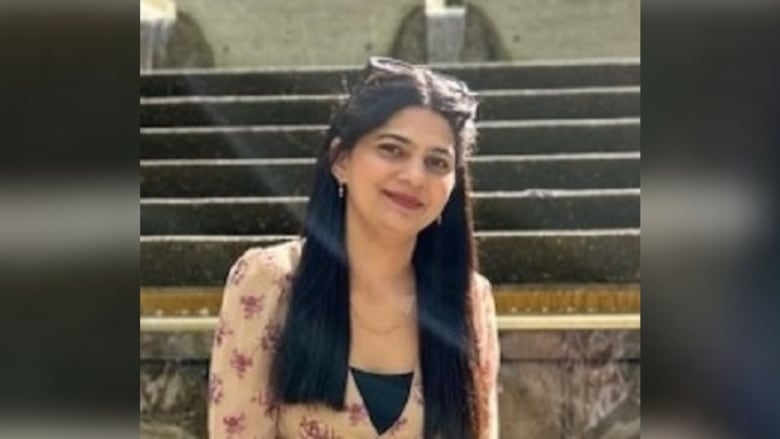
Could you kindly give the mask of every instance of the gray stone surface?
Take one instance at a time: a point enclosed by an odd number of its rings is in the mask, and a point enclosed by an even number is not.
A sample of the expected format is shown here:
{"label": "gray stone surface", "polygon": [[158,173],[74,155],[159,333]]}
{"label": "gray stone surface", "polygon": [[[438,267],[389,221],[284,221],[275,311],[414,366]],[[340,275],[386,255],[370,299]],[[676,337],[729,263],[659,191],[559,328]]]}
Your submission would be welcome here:
{"label": "gray stone surface", "polygon": [[[293,126],[270,125],[249,127],[147,128],[141,129],[141,159],[160,159],[255,158],[314,157],[322,146],[327,127],[323,125]],[[611,118],[587,120],[491,121],[477,123],[479,135],[475,153],[479,155],[514,154],[532,154],[640,151],[640,118]]]}
{"label": "gray stone surface", "polygon": [[608,282],[612,283],[635,282],[639,281],[639,248],[640,238],[638,229],[610,229],[599,231],[566,231],[520,232],[484,232],[478,236],[480,268],[494,284],[540,282],[538,283],[563,282]]}
{"label": "gray stone surface", "polygon": [[474,225],[477,230],[543,230],[566,229],[595,229],[640,227],[640,196],[638,190],[555,191],[535,190],[521,193],[515,196],[495,195],[491,193],[477,194],[474,201]]}
{"label": "gray stone surface", "polygon": [[[477,234],[481,270],[494,284],[537,282],[541,283],[560,282],[636,282],[639,278],[639,229],[615,229],[600,231],[497,232],[482,232]],[[216,286],[224,283],[229,266],[249,247],[280,242],[288,237],[264,235],[250,237],[166,236],[141,238],[140,259],[142,269],[140,282],[142,286],[181,286],[185,285]]]}
{"label": "gray stone surface", "polygon": [[478,125],[479,131],[477,154],[536,154],[635,151],[640,151],[640,118],[610,118],[608,119],[580,120],[515,121],[493,122],[486,122]]}
{"label": "gray stone surface", "polygon": [[[384,52],[389,48],[400,21],[407,11],[419,4],[419,0],[401,0],[389,3],[378,0],[334,0],[323,3],[304,0],[271,1],[263,0],[233,0],[228,3],[218,3],[208,0],[177,0],[178,9],[189,16],[199,27],[217,66],[298,65],[322,64],[339,65],[357,63],[370,54]],[[202,49],[199,45],[191,47],[193,51]]]}
{"label": "gray stone surface", "polygon": [[[556,439],[560,437],[626,439],[639,437],[640,401],[640,331],[510,331],[501,333],[502,363],[500,373],[499,406],[502,438]],[[202,348],[211,334],[196,335],[205,343],[184,343],[190,350],[176,346],[187,336],[159,334],[142,342],[141,383],[142,438],[205,437],[208,360],[209,351]],[[176,355],[182,355],[181,360],[175,360]]]}
{"label": "gray stone surface", "polygon": [[300,227],[305,209],[305,199],[272,201],[260,200],[254,203],[239,202],[227,203],[218,202],[205,204],[201,203],[181,204],[176,200],[175,204],[142,201],[141,210],[141,234],[145,236],[187,234],[193,235],[214,234],[247,235],[270,234],[292,234],[300,232]]}
{"label": "gray stone surface", "polygon": [[[523,361],[544,362],[578,359],[584,362],[594,363],[612,361],[638,361],[641,357],[641,334],[637,330],[572,330],[566,331],[554,330],[502,330],[499,337],[502,359],[506,362],[519,362]],[[210,355],[213,338],[213,330],[200,331],[158,332],[140,332],[139,356],[142,361],[182,361],[187,362],[207,360]]]}
{"label": "gray stone surface", "polygon": [[179,362],[207,361],[210,355],[213,338],[213,331],[184,331],[180,332],[141,332],[139,347],[141,361],[159,362],[164,360],[173,363],[167,363],[174,366]]}
{"label": "gray stone surface", "polygon": [[[314,159],[272,160],[259,159],[250,161],[180,161],[142,162],[140,172],[140,189],[142,197],[171,197],[284,196],[305,196],[310,192],[314,168]],[[485,156],[472,158],[469,164],[473,181],[473,189],[477,191],[513,191],[531,189],[573,189],[630,188],[639,186],[639,153],[611,153],[605,154],[530,157],[516,156]]]}
{"label": "gray stone surface", "polygon": [[501,333],[502,360],[500,404],[502,424],[502,437],[521,438],[553,438],[568,437],[587,438],[618,437],[622,438],[639,437],[640,379],[640,331],[511,331]]}
{"label": "gray stone surface", "polygon": [[592,439],[608,437],[626,439],[639,437],[640,401],[640,367],[637,361],[611,361],[593,364],[575,359],[556,362],[519,361],[502,363],[501,376],[502,389],[499,395],[501,438],[533,439],[582,438]]}
{"label": "gray stone surface", "polygon": [[[190,53],[190,57],[176,58],[166,66],[199,66],[193,61],[209,61],[217,66],[300,65],[322,64],[327,65],[358,64],[371,54],[392,54],[418,60],[425,57],[425,29],[422,1],[408,0],[389,3],[376,0],[335,0],[323,3],[301,0],[277,1],[235,0],[226,4],[205,0],[177,0],[180,16],[186,16],[188,25],[198,29],[197,38],[182,39],[173,52]],[[465,2],[468,9],[466,37],[462,60],[590,58],[613,56],[638,56],[640,52],[640,2],[636,0],[581,0],[576,2],[556,0],[542,2],[529,0],[482,0],[478,2]]]}
{"label": "gray stone surface", "polygon": [[142,360],[140,366],[140,396],[141,438],[207,438],[206,430],[208,359],[189,362],[173,360],[166,361]]}
{"label": "gray stone surface", "polygon": [[502,120],[568,118],[600,118],[640,116],[640,87],[627,86],[625,87],[611,87],[568,89],[486,91],[479,94],[480,104],[478,117],[482,120]]}
{"label": "gray stone surface", "polygon": [[272,126],[238,127],[165,128],[147,128],[141,130],[140,159],[171,159],[182,158],[189,159],[212,158],[274,158],[297,157],[314,157],[321,147],[325,137],[326,125],[298,126]]}
{"label": "gray stone surface", "polygon": [[163,69],[212,68],[216,65],[214,51],[197,20],[188,12],[179,10],[167,44],[164,48],[164,52],[155,57],[154,64],[155,69]]}
{"label": "gray stone surface", "polygon": [[475,3],[491,21],[510,59],[525,59],[578,58],[622,56],[640,56],[640,0],[545,0],[481,0]]}
{"label": "gray stone surface", "polygon": [[[296,95],[292,96],[242,96],[141,98],[140,107],[140,124],[144,127],[225,125],[282,124],[323,124],[328,122],[332,113],[345,97],[340,95]],[[598,118],[638,116],[640,112],[640,91],[638,86],[571,89],[519,90],[486,91],[479,93],[480,106],[478,116],[480,120],[502,120],[568,118]]]}
{"label": "gray stone surface", "polygon": [[[640,200],[638,189],[622,190],[568,191],[534,191],[511,193],[474,193],[474,221],[477,230],[523,230],[548,229],[618,228],[639,226]],[[244,235],[275,234],[292,234],[300,232],[307,201],[306,197],[291,198],[197,199],[149,199],[141,201],[141,234],[145,236],[154,235],[192,235],[215,234]]]}
{"label": "gray stone surface", "polygon": [[501,331],[500,336],[500,342],[502,349],[502,358],[508,362],[531,361],[543,362],[550,361],[577,360],[594,363],[613,361],[635,361],[640,359],[641,353],[640,332],[635,330],[594,331],[588,330],[566,331],[556,331],[535,330],[531,331]]}

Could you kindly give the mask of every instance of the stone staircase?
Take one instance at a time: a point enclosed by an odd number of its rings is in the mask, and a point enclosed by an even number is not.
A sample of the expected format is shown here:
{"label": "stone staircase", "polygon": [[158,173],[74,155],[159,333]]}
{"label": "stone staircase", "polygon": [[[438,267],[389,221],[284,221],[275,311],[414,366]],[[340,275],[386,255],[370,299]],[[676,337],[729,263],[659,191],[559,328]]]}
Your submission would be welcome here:
{"label": "stone staircase", "polygon": [[[494,283],[506,362],[540,359],[555,351],[558,358],[570,357],[559,352],[575,338],[604,334],[614,338],[610,362],[638,362],[640,199],[639,183],[640,73],[639,59],[618,59],[443,66],[439,69],[463,79],[480,95],[478,152],[470,160],[474,182],[475,216],[481,270]],[[313,169],[315,151],[321,145],[329,115],[358,71],[356,67],[316,67],[291,69],[273,68],[220,71],[158,71],[141,74],[141,208],[142,420],[147,437],[161,437],[176,423],[182,435],[204,435],[204,396],[211,323],[219,305],[221,290],[230,263],[249,246],[269,244],[288,239],[299,231]],[[559,435],[573,420],[541,421],[541,429],[524,436],[509,418],[519,405],[506,381],[502,398],[502,437],[542,437]],[[537,352],[531,339],[518,339],[517,329],[540,330],[557,326],[546,319],[536,327],[522,317],[540,313],[574,317],[556,328],[570,330],[559,335],[546,354]],[[200,404],[164,406],[161,388],[184,401],[199,400]],[[623,323],[598,325],[615,316],[629,317]],[[512,381],[511,366],[502,364],[502,377]],[[557,418],[575,415],[573,408]]]}

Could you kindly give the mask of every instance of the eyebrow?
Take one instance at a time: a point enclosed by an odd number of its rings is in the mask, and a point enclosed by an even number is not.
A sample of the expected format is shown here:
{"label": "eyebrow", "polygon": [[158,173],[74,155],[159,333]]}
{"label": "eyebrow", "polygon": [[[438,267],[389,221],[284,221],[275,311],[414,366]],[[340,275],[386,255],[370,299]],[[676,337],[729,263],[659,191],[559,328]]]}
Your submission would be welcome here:
{"label": "eyebrow", "polygon": [[[414,144],[411,140],[403,136],[397,134],[391,133],[382,133],[378,135],[377,134],[376,139],[380,139],[387,138],[393,139],[401,143],[409,145]],[[450,156],[454,156],[451,148],[447,148],[439,146],[436,146],[431,149],[435,152],[446,155]]]}

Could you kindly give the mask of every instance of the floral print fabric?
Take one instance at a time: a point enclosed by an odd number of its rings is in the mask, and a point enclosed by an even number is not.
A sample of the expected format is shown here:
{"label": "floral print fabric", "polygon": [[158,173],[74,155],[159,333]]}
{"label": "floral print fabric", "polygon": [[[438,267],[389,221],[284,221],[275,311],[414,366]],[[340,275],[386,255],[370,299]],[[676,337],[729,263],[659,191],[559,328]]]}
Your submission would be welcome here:
{"label": "floral print fabric", "polygon": [[[283,405],[277,403],[269,389],[268,376],[286,311],[286,303],[291,277],[300,255],[301,240],[265,248],[254,248],[247,251],[234,263],[228,275],[219,318],[214,334],[208,388],[208,428],[210,438],[294,438],[299,439],[350,438],[422,438],[423,424],[422,383],[419,364],[415,370],[406,406],[392,427],[380,436],[373,427],[354,379],[349,373],[345,395],[347,409],[341,412],[317,405]],[[483,276],[475,275],[475,287],[472,292],[475,303],[475,324],[478,329],[478,347],[480,366],[480,378],[491,391],[487,402],[490,419],[480,438],[498,438],[497,399],[496,387],[499,359],[494,303],[489,282]]]}

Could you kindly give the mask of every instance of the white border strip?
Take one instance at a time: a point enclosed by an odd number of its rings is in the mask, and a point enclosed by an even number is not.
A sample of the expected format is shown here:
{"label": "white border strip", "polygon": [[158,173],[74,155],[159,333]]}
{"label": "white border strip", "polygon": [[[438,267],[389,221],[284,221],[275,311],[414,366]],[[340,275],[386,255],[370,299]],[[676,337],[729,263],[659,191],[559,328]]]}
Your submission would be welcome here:
{"label": "white border strip", "polygon": [[[499,330],[635,330],[641,328],[641,314],[574,314],[572,315],[498,315],[497,322]],[[163,332],[213,332],[218,320],[216,317],[140,317],[140,332],[144,333]]]}
{"label": "white border strip", "polygon": [[641,329],[641,314],[594,314],[590,315],[574,314],[572,315],[536,315],[514,316],[497,316],[498,330],[625,330]]}
{"label": "white border strip", "polygon": [[217,317],[140,317],[140,332],[212,332],[216,326],[218,319]]}

